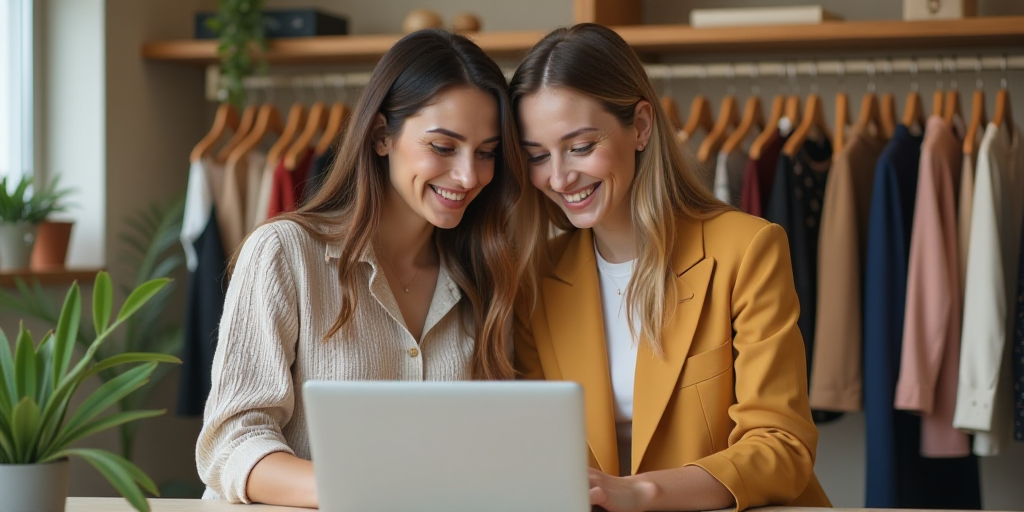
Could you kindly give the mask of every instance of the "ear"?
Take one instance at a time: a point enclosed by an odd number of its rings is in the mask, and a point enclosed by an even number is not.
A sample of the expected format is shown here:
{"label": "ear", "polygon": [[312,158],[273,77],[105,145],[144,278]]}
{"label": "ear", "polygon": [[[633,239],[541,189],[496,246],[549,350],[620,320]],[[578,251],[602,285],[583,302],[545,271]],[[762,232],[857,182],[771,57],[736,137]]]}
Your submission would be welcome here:
{"label": "ear", "polygon": [[371,128],[371,132],[374,145],[374,151],[380,156],[387,156],[390,150],[390,138],[387,134],[385,117],[382,114],[378,113]]}
{"label": "ear", "polygon": [[636,106],[634,113],[633,126],[636,131],[636,150],[641,151],[647,147],[653,130],[653,109],[650,103],[646,100],[640,100]]}

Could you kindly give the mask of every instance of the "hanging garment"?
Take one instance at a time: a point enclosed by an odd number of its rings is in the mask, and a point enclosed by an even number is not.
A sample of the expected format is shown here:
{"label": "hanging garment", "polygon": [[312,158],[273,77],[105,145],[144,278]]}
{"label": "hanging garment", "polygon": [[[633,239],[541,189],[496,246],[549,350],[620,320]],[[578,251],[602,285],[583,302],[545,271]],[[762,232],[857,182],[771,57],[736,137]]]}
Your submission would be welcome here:
{"label": "hanging garment", "polygon": [[961,359],[954,425],[959,428],[975,432],[974,453],[980,455],[998,455],[1009,436],[1013,425],[1012,368],[1008,338],[1015,331],[1016,323],[1009,305],[1015,303],[1016,288],[1011,284],[1019,272],[1020,232],[1024,205],[1024,154],[1021,149],[1019,130],[1012,135],[1003,127],[989,123],[978,151],[963,320]]}
{"label": "hanging garment", "polygon": [[821,217],[821,231],[818,249],[818,276],[816,332],[810,391],[811,408],[829,411],[859,411],[862,407],[862,297],[864,258],[872,188],[876,166],[884,144],[861,128],[850,131],[846,143],[835,159],[827,181]]}
{"label": "hanging garment", "polygon": [[210,389],[212,361],[216,346],[217,330],[224,304],[223,280],[226,270],[226,262],[213,199],[222,184],[223,168],[207,159],[191,164],[181,236],[189,273],[186,288],[186,310],[183,331],[183,350],[179,385],[178,414],[190,416],[201,415]]}
{"label": "hanging garment", "polygon": [[309,174],[312,157],[312,148],[307,148],[300,157],[294,170],[287,169],[282,160],[276,168],[273,177],[273,184],[267,214],[267,218],[272,218],[281,213],[295,211],[300,204]]}
{"label": "hanging garment", "polygon": [[963,297],[966,287],[966,272],[968,256],[971,216],[973,208],[974,184],[974,179],[976,163],[976,155],[964,154],[959,191],[957,221],[958,254],[960,267],[961,304],[963,304]]}
{"label": "hanging garment", "polygon": [[1013,343],[1014,421],[1014,438],[1018,441],[1024,441],[1024,229],[1020,235],[1019,262],[1016,304],[1016,325]]}
{"label": "hanging garment", "polygon": [[681,129],[678,133],[678,139],[684,154],[685,159],[690,167],[695,173],[701,183],[705,186],[707,190],[713,192],[715,179],[715,169],[711,166],[707,166],[698,161],[696,156],[700,146],[707,134],[700,132],[693,134],[688,134]]}
{"label": "hanging garment", "polygon": [[222,242],[225,254],[231,255],[238,249],[250,230],[248,222],[255,221],[255,212],[248,211],[259,192],[258,184],[266,163],[267,154],[260,150],[254,150],[249,152],[233,166],[229,163],[225,170],[224,186],[218,201],[217,215]]}
{"label": "hanging garment", "polygon": [[735,207],[740,207],[745,168],[748,157],[744,152],[736,150],[728,153],[720,152],[717,157],[714,190],[716,198]]}
{"label": "hanging garment", "polygon": [[333,143],[324,153],[317,155],[313,158],[310,171],[310,175],[306,182],[304,193],[303,201],[307,201],[318,193],[320,189],[323,185],[330,171],[334,164],[336,151]]}
{"label": "hanging garment", "polygon": [[[764,218],[783,227],[789,240],[794,278],[800,304],[800,316],[798,322],[805,344],[808,378],[813,379],[811,364],[813,358],[816,311],[818,244],[821,213],[826,183],[832,159],[832,149],[830,141],[826,138],[815,140],[808,138],[797,155],[791,158],[783,152],[779,159],[771,196]],[[821,411],[812,411],[815,422],[831,421],[838,418],[839,414]]]}
{"label": "hanging garment", "polygon": [[267,216],[273,191],[274,177],[276,169],[281,164],[283,157],[276,162],[267,161],[260,177],[260,184],[255,207],[254,228],[267,220]]}
{"label": "hanging garment", "polygon": [[962,304],[960,298],[960,266],[958,260],[956,200],[961,179],[963,143],[940,116],[931,116],[927,122],[920,163],[910,248],[901,362],[894,403],[895,408],[922,414],[921,455],[928,457],[964,457],[970,453],[968,436],[953,427],[953,411],[955,407],[959,363]]}
{"label": "hanging garment", "polygon": [[981,509],[980,478],[977,458],[929,459],[920,455],[921,422],[918,415],[894,409],[895,389],[901,355],[908,264],[922,137],[912,135],[905,125],[898,125],[878,161],[871,197],[865,265],[863,391],[866,433],[866,506],[873,508],[916,508]]}
{"label": "hanging garment", "polygon": [[743,211],[756,216],[763,216],[769,201],[779,158],[786,139],[776,129],[772,131],[772,135],[762,148],[761,153],[758,159],[749,159],[746,165],[741,193],[741,199],[740,206]]}

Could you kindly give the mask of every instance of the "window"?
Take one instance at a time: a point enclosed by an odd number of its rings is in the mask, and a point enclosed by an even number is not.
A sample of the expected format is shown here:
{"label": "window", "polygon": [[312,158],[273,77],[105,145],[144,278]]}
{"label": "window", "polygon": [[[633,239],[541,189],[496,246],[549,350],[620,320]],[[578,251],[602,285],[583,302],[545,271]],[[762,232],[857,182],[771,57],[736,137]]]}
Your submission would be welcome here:
{"label": "window", "polygon": [[0,0],[0,176],[19,177],[33,172],[33,87],[32,26],[33,0]]}

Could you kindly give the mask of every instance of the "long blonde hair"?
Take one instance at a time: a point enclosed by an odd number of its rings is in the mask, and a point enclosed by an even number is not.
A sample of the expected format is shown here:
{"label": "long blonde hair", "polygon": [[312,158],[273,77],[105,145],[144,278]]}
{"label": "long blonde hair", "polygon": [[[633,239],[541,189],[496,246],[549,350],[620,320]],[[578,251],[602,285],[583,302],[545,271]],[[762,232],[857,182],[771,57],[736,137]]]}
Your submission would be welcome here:
{"label": "long blonde hair", "polygon": [[[528,54],[512,78],[510,87],[513,109],[518,116],[520,100],[544,87],[561,87],[573,89],[593,98],[624,125],[632,125],[639,101],[651,103],[654,116],[651,138],[645,149],[636,153],[636,172],[630,193],[632,223],[634,228],[637,258],[632,277],[626,291],[626,312],[631,333],[650,346],[656,354],[661,354],[661,336],[674,311],[675,302],[671,258],[678,243],[678,223],[684,219],[707,219],[732,208],[716,199],[687,164],[683,152],[652,85],[639,59],[626,42],[615,32],[600,25],[586,23],[555,30],[542,39]],[[533,235],[537,238],[531,262],[540,276],[549,273],[554,263],[546,249],[547,225],[569,231],[575,230],[563,211],[550,200],[537,199],[545,204],[539,210],[541,228]],[[541,193],[534,188],[532,193],[538,197]],[[634,325],[634,318],[639,320],[640,326]]]}
{"label": "long blonde hair", "polygon": [[533,238],[515,234],[519,232],[533,233],[532,215],[519,219],[520,204],[533,205],[531,197],[522,204],[523,192],[529,185],[504,76],[497,64],[469,39],[439,29],[417,31],[402,38],[386,53],[375,68],[339,145],[337,158],[320,190],[297,211],[273,219],[295,221],[318,241],[339,244],[338,277],[342,293],[340,311],[326,338],[333,336],[353,317],[357,303],[360,260],[380,227],[386,189],[390,185],[386,163],[374,150],[372,127],[379,113],[385,117],[388,134],[399,133],[405,120],[427,105],[445,88],[463,85],[473,86],[493,96],[497,104],[501,138],[497,151],[494,178],[467,207],[462,221],[453,229],[435,229],[433,239],[441,260],[466,298],[458,304],[467,320],[472,318],[475,346],[471,361],[473,378],[491,380],[513,378],[510,330],[516,295],[519,290],[527,272],[528,259],[516,257],[522,251],[532,251]]}

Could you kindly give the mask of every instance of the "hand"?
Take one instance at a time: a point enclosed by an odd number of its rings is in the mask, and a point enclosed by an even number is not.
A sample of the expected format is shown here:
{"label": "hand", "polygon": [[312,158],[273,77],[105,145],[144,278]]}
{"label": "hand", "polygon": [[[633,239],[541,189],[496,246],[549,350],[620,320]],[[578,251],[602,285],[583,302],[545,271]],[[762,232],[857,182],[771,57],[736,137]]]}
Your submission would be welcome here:
{"label": "hand", "polygon": [[590,488],[590,503],[611,512],[644,512],[656,492],[653,483],[641,481],[633,477],[615,477],[591,468],[588,473]]}

